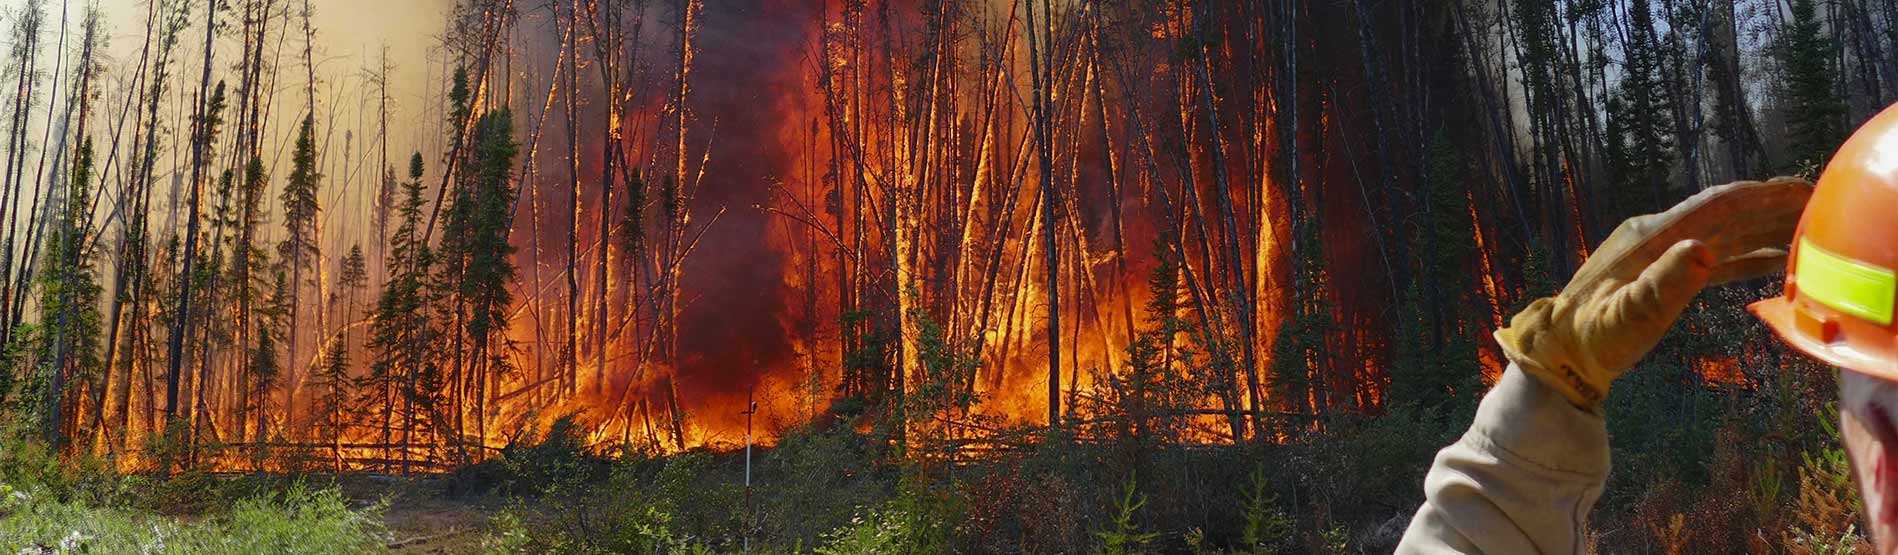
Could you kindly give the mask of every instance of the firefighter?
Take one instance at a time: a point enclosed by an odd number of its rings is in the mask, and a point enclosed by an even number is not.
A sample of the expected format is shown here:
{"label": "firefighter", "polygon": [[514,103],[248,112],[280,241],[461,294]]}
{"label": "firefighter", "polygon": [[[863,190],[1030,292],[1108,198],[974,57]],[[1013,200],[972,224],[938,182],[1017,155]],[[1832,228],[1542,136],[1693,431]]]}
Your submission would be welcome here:
{"label": "firefighter", "polygon": [[1860,486],[1867,528],[1879,554],[1898,555],[1898,326],[1893,325],[1898,286],[1898,228],[1880,228],[1898,221],[1898,104],[1873,117],[1842,145],[1822,174],[1817,187],[1793,178],[1729,184],[1704,190],[1664,212],[1633,218],[1621,224],[1591,255],[1559,294],[1533,302],[1494,335],[1510,364],[1482,401],[1469,431],[1437,455],[1424,483],[1426,500],[1414,516],[1396,552],[1403,554],[1474,553],[1582,553],[1587,546],[1586,517],[1601,493],[1609,468],[1609,449],[1602,404],[1613,380],[1638,362],[1655,345],[1694,296],[1706,286],[1787,270],[1784,296],[1757,302],[1749,308],[1781,338],[1800,352],[1840,369],[1840,432]]}

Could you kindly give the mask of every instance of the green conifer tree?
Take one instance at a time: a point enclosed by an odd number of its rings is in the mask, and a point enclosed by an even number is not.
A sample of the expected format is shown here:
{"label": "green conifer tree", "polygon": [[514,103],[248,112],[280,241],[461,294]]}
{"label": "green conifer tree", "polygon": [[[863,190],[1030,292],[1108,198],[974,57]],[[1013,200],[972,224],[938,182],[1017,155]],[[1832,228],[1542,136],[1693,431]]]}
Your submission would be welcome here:
{"label": "green conifer tree", "polygon": [[1470,240],[1475,224],[1468,209],[1470,191],[1464,176],[1464,160],[1441,131],[1431,141],[1426,175],[1421,183],[1427,226],[1417,235],[1418,281],[1408,288],[1400,305],[1404,308],[1397,331],[1397,356],[1392,368],[1387,403],[1409,403],[1428,408],[1461,407],[1473,403],[1481,387],[1477,348],[1479,322],[1471,308],[1478,300],[1468,292],[1474,287],[1468,270],[1475,248]]}
{"label": "green conifer tree", "polygon": [[253,442],[251,448],[253,468],[260,469],[268,451],[263,447],[270,441],[268,417],[271,406],[270,395],[281,372],[274,335],[267,327],[258,337],[257,342],[249,357],[249,366],[246,370],[251,388],[246,405],[247,414],[254,415]]}
{"label": "green conifer tree", "polygon": [[1622,78],[1608,104],[1608,133],[1605,157],[1610,173],[1609,209],[1603,221],[1618,222],[1628,217],[1653,212],[1669,204],[1681,192],[1673,190],[1670,170],[1674,154],[1673,124],[1663,65],[1664,46],[1658,41],[1650,3],[1646,0],[1632,0],[1628,8],[1629,32],[1623,51]]}
{"label": "green conifer tree", "polygon": [[1319,221],[1311,211],[1304,211],[1310,216],[1294,235],[1291,256],[1296,259],[1293,274],[1294,288],[1288,308],[1290,312],[1281,321],[1273,345],[1271,387],[1272,395],[1284,409],[1296,414],[1320,415],[1328,410],[1325,378],[1330,355],[1325,345],[1326,335],[1336,328],[1331,303],[1327,298],[1323,250],[1318,234]]}
{"label": "green conifer tree", "polygon": [[[456,400],[456,427],[466,427],[466,416],[474,417],[475,436],[485,437],[487,388],[495,377],[508,373],[506,312],[513,300],[509,286],[517,273],[510,259],[515,248],[509,242],[513,201],[512,166],[517,147],[512,136],[511,115],[504,109],[484,114],[477,124],[442,230],[440,284],[453,298],[451,320],[459,323],[456,338],[466,342],[461,350],[465,355],[451,371],[450,398]],[[457,436],[467,437],[466,429],[457,429]]]}
{"label": "green conifer tree", "polygon": [[1771,49],[1783,70],[1781,100],[1787,123],[1789,141],[1780,170],[1791,173],[1808,173],[1820,169],[1842,140],[1841,121],[1846,108],[1835,92],[1834,44],[1827,36],[1813,0],[1791,0],[1791,17]]}
{"label": "green conifer tree", "polygon": [[[408,444],[418,423],[415,408],[419,402],[425,414],[432,410],[435,390],[423,377],[424,369],[430,365],[427,347],[435,334],[427,315],[425,294],[426,270],[431,264],[429,251],[421,236],[423,160],[417,152],[411,157],[408,181],[403,183],[396,211],[398,224],[390,239],[389,259],[384,263],[390,274],[377,302],[370,329],[369,346],[375,357],[359,392],[358,404],[379,423],[379,435],[384,446],[394,446],[399,435],[403,444]],[[401,453],[406,461],[407,448]]]}
{"label": "green conifer tree", "polygon": [[61,415],[68,396],[66,385],[69,381],[88,379],[87,373],[99,368],[100,324],[99,302],[101,293],[89,247],[93,235],[91,197],[94,157],[92,140],[88,138],[82,142],[74,164],[72,178],[52,225],[55,231],[44,251],[44,269],[37,277],[40,287],[39,363],[42,371],[34,381],[35,397],[40,401],[39,419],[44,437],[55,446],[60,438]]}
{"label": "green conifer tree", "polygon": [[337,471],[344,469],[340,445],[347,432],[347,425],[355,420],[350,409],[355,381],[350,372],[349,349],[353,323],[356,297],[367,281],[366,262],[360,246],[353,246],[340,262],[335,295],[340,298],[344,309],[341,330],[330,338],[323,357],[324,363],[312,376],[310,385],[315,393],[312,411],[317,417],[316,422],[319,438],[329,443]]}
{"label": "green conifer tree", "polygon": [[[278,247],[280,265],[288,278],[286,296],[289,328],[282,330],[286,338],[287,384],[292,390],[296,387],[299,357],[297,324],[302,321],[300,293],[305,280],[304,271],[318,256],[318,239],[316,229],[316,218],[319,210],[317,192],[321,175],[316,167],[316,155],[313,134],[313,114],[307,114],[301,124],[293,147],[292,168],[280,196],[283,207],[285,235]],[[295,426],[296,400],[293,393],[287,393],[285,401],[286,426]]]}

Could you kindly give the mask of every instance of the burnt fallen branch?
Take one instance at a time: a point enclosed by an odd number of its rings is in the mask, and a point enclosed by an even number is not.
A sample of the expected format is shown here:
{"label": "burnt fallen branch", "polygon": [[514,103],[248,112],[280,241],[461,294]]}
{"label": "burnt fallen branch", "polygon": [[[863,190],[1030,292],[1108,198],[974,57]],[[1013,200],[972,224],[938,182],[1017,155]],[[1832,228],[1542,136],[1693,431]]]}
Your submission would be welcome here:
{"label": "burnt fallen branch", "polygon": [[441,533],[416,537],[390,542],[386,544],[386,548],[391,549],[395,549],[424,544],[435,541],[452,537],[463,535],[474,531],[474,528],[451,528],[450,530]]}

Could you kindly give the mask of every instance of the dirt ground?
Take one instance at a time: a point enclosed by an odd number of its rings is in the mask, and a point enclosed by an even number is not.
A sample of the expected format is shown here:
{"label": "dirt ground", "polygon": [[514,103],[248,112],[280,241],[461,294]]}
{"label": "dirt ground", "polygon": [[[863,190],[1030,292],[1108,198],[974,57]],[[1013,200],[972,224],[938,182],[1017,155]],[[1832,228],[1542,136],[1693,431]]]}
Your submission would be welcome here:
{"label": "dirt ground", "polygon": [[387,502],[381,516],[391,535],[390,553],[409,555],[430,554],[480,554],[481,541],[488,529],[490,519],[498,509],[483,501],[455,499],[442,493],[440,485],[431,479],[414,480],[387,476],[360,475],[338,478],[338,484],[349,497],[362,507],[379,502]]}

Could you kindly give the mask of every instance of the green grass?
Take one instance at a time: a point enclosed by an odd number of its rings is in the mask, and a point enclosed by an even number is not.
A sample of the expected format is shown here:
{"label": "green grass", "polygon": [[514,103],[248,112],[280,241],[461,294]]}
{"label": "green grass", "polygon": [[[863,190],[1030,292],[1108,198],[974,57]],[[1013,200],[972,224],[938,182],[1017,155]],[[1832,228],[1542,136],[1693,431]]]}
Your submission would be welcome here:
{"label": "green grass", "polygon": [[131,509],[95,506],[82,502],[61,500],[43,490],[26,491],[0,484],[0,553],[180,554],[230,555],[264,553],[331,555],[378,553],[386,545],[389,536],[380,522],[378,506],[357,510],[349,509],[346,499],[335,489],[309,489],[297,484],[281,494],[266,494],[241,500],[226,512],[197,520],[185,520]]}

